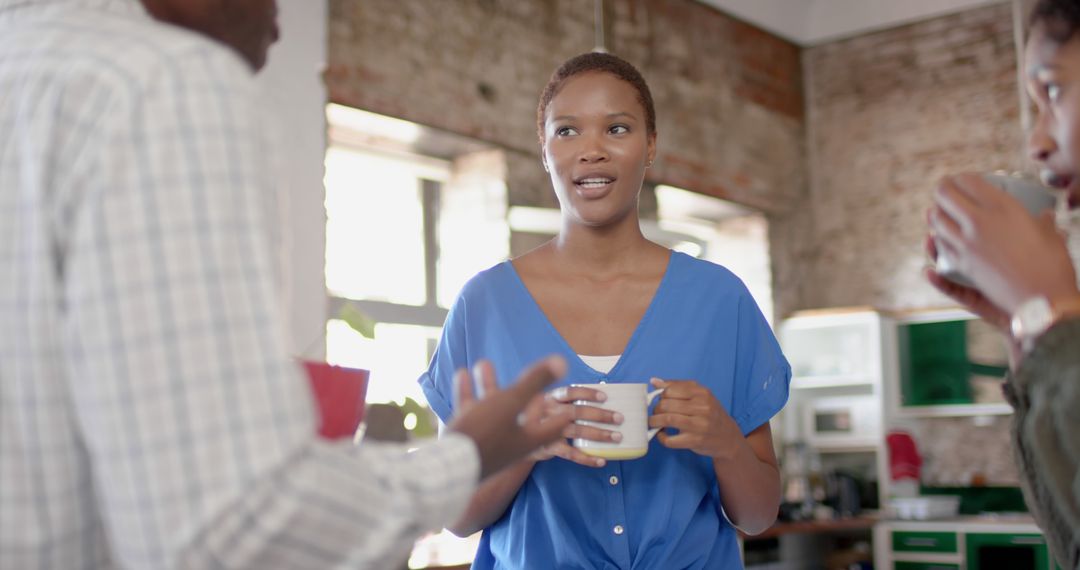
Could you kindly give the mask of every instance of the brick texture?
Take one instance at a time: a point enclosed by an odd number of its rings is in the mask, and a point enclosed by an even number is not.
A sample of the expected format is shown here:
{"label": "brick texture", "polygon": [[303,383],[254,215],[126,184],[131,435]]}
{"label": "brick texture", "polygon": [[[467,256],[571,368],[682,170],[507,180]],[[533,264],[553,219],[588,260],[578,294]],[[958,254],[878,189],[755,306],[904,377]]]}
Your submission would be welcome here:
{"label": "brick texture", "polygon": [[[550,186],[539,164],[534,118],[538,96],[552,71],[565,59],[594,48],[593,2],[570,0],[330,0],[329,62],[326,75],[331,100],[480,139],[520,155],[518,159],[508,156],[508,180],[512,204],[551,205]],[[774,212],[783,212],[805,192],[803,141],[805,137],[799,48],[692,0],[607,0],[605,16],[607,48],[640,68],[652,88],[658,114],[659,152],[649,180],[679,186]]]}
{"label": "brick texture", "polygon": [[790,214],[774,218],[770,228],[775,291],[779,316],[796,309],[868,304],[889,310],[949,304],[923,280],[925,215],[935,181],[944,174],[964,170],[1018,169],[1024,165],[1014,40],[1010,5],[1004,3],[806,49],[803,62],[806,76],[809,190]]}

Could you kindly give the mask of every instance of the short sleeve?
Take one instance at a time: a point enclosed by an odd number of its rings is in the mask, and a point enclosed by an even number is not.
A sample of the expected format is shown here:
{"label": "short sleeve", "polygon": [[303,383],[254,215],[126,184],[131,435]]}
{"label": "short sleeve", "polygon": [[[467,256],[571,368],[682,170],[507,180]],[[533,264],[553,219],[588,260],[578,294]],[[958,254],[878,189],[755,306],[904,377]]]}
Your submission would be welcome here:
{"label": "short sleeve", "polygon": [[735,375],[736,383],[732,409],[732,415],[744,435],[766,423],[783,408],[788,398],[791,374],[790,366],[783,354],[776,338],[753,298],[747,291],[739,298],[737,321]]}
{"label": "short sleeve", "polygon": [[453,376],[456,370],[468,367],[468,355],[466,339],[466,304],[464,295],[460,295],[447,316],[438,345],[427,370],[421,375],[418,381],[430,406],[444,423],[448,423],[453,414],[454,396]]}

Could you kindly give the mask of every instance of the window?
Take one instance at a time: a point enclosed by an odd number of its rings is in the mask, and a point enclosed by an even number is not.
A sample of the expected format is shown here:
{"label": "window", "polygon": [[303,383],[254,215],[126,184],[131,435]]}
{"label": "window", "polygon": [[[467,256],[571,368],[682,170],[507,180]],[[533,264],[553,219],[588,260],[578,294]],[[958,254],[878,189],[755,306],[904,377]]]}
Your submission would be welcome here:
{"label": "window", "polygon": [[[326,281],[331,303],[326,329],[328,362],[370,370],[367,402],[405,404],[407,398],[427,406],[417,380],[430,360],[450,306],[469,277],[509,256],[509,234],[505,220],[506,194],[500,153],[407,122],[332,104],[327,109],[330,136],[326,160]],[[339,317],[347,312],[370,319],[375,338],[367,338]],[[441,151],[425,153],[425,144]]]}

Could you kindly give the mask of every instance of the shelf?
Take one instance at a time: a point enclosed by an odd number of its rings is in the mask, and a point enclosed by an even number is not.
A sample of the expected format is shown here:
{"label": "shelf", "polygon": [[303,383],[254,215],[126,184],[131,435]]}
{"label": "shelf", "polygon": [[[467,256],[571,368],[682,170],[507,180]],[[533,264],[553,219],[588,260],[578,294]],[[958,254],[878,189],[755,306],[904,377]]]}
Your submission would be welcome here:
{"label": "shelf", "polygon": [[1008,403],[998,404],[965,404],[943,405],[913,406],[899,406],[898,415],[902,417],[965,417],[976,416],[1009,415],[1014,411]]}
{"label": "shelf", "polygon": [[801,376],[792,375],[791,384],[791,388],[798,389],[807,389],[852,386],[871,386],[877,383],[874,378],[867,376],[837,375]]}
{"label": "shelf", "polygon": [[820,453],[827,454],[860,453],[876,453],[882,445],[868,442],[864,443],[846,444],[840,444],[825,442],[815,442],[809,445],[816,451]]}

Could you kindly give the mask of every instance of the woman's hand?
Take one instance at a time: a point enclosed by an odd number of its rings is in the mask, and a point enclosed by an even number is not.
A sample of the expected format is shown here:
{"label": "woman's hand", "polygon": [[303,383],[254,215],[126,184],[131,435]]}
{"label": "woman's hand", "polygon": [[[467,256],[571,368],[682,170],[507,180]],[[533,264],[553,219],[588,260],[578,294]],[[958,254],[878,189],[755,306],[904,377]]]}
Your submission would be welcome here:
{"label": "woman's hand", "polygon": [[[929,267],[924,270],[925,276],[932,286],[993,326],[1006,336],[1011,338],[1010,325],[1010,316],[987,299],[979,290],[959,284],[941,276],[934,267]],[[926,239],[925,248],[928,255],[933,262],[937,262],[937,252],[936,241],[932,235],[928,235]],[[930,214],[928,210],[928,220]]]}
{"label": "woman's hand", "polygon": [[[979,293],[978,298],[956,288],[943,291],[978,313],[982,311],[992,316],[990,320],[1000,327],[1003,315],[1012,315],[1025,300],[1035,296],[1043,296],[1051,300],[1077,296],[1076,278],[1064,239],[1049,212],[1037,218],[1031,216],[1017,199],[975,174],[963,174],[942,179],[934,193],[934,206],[929,213],[930,232],[937,240],[937,246],[955,262],[959,270],[974,283]],[[987,305],[995,306],[1000,315],[990,310]]]}
{"label": "woman's hand", "polygon": [[[568,412],[575,421],[564,429],[563,435],[568,439],[578,438],[602,442],[619,442],[622,437],[620,432],[575,423],[582,420],[606,424],[618,425],[622,423],[623,417],[619,413],[591,406],[573,403],[579,401],[602,402],[606,400],[606,394],[597,390],[582,387],[564,386],[555,389],[546,396],[544,415],[560,415]],[[563,439],[542,447],[531,455],[532,460],[540,461],[558,457],[589,467],[602,467],[606,463],[604,459],[589,455],[571,445],[567,440]]]}
{"label": "woman's hand", "polygon": [[715,397],[710,390],[693,380],[664,380],[652,378],[651,385],[665,390],[660,400],[649,419],[649,428],[675,428],[680,432],[674,436],[661,431],[657,436],[662,444],[672,449],[688,449],[696,453],[721,461],[731,460],[746,444],[740,428]]}

